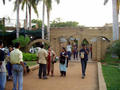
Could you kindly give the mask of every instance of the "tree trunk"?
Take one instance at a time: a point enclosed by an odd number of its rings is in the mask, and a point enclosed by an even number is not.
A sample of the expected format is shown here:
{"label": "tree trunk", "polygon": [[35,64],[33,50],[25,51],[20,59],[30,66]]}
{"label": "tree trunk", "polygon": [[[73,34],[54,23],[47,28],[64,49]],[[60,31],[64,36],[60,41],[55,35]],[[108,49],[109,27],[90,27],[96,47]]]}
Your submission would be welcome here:
{"label": "tree trunk", "polygon": [[50,12],[47,8],[47,27],[48,37],[48,41],[50,41]]}
{"label": "tree trunk", "polygon": [[45,11],[45,5],[43,0],[43,8],[42,21],[42,39],[44,39],[44,23]]}
{"label": "tree trunk", "polygon": [[28,22],[28,6],[27,8],[28,2],[26,0],[26,20],[25,25],[26,23],[25,28],[27,31],[28,27],[27,29]]}
{"label": "tree trunk", "polygon": [[113,41],[118,40],[119,40],[119,29],[118,18],[117,5],[117,0],[112,0],[113,10]]}
{"label": "tree trunk", "polygon": [[31,30],[32,29],[31,24],[31,5],[30,3],[29,10],[29,30]]}
{"label": "tree trunk", "polygon": [[17,0],[17,19],[16,32],[16,37],[19,38],[19,0]]}

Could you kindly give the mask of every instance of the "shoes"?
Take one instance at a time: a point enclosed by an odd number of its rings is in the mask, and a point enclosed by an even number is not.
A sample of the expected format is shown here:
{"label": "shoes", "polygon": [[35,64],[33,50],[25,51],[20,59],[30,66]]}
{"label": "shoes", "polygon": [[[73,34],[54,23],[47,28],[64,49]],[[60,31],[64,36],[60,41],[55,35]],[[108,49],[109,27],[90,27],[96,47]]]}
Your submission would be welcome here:
{"label": "shoes", "polygon": [[43,79],[49,79],[47,77],[43,77]]}
{"label": "shoes", "polygon": [[85,75],[82,75],[82,79],[86,78],[85,77]]}

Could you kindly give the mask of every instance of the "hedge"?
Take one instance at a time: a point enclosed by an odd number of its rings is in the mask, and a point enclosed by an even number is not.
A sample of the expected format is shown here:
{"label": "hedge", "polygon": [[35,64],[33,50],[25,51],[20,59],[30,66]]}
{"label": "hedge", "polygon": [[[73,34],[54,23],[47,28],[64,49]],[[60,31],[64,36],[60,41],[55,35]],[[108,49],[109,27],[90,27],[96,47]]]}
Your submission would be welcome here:
{"label": "hedge", "polygon": [[23,53],[23,60],[26,61],[36,61],[37,59],[37,55],[35,54],[27,53]]}

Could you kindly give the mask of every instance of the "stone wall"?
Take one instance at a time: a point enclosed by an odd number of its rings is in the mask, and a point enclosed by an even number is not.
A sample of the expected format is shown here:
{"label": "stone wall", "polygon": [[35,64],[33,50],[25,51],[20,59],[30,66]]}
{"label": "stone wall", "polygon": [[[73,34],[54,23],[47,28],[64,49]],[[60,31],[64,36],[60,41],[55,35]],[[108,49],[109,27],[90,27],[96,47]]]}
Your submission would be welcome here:
{"label": "stone wall", "polygon": [[[106,50],[107,46],[112,42],[112,29],[111,27],[102,27],[94,28],[85,27],[81,28],[51,28],[50,32],[51,34],[51,46],[53,49],[57,54],[58,56],[60,52],[62,46],[66,47],[67,43],[60,43],[60,38],[63,37],[66,39],[69,39],[72,35],[72,37],[77,39],[78,41],[78,47],[80,50],[81,46],[81,42],[85,39],[90,43],[88,44],[92,44],[93,60],[100,60],[104,57]],[[101,40],[103,39],[98,37],[104,37],[110,40],[111,42],[108,42],[104,40]],[[92,41],[94,37],[94,40],[96,37],[96,41]]]}

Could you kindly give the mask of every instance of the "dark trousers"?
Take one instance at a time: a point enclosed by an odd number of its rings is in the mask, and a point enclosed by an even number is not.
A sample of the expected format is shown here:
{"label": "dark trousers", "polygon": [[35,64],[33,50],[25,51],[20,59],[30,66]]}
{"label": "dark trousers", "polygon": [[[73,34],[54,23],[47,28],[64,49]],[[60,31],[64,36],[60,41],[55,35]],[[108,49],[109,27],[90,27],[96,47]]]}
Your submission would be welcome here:
{"label": "dark trousers", "polygon": [[69,51],[67,51],[68,56],[68,60],[71,60],[71,52]]}
{"label": "dark trousers", "polygon": [[39,77],[40,79],[43,73],[43,78],[46,77],[46,64],[39,64]]}
{"label": "dark trousers", "polygon": [[78,59],[78,52],[74,52],[74,60],[77,59]]}
{"label": "dark trousers", "polygon": [[61,75],[62,76],[66,76],[66,71],[60,71]]}
{"label": "dark trousers", "polygon": [[12,76],[12,66],[10,62],[7,62],[7,63],[6,67],[8,72],[8,76]]}
{"label": "dark trousers", "polygon": [[87,64],[87,60],[81,59],[81,63],[82,71],[82,75],[86,76],[85,75]]}

